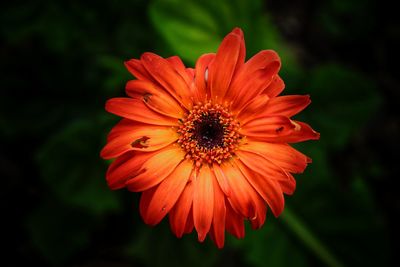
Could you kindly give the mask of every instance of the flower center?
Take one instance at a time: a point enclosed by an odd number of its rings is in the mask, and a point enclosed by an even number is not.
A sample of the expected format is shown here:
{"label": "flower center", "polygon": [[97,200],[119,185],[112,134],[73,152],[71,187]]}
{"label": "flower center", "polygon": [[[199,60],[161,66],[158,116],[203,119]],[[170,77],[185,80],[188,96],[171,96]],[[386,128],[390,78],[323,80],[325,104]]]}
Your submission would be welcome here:
{"label": "flower center", "polygon": [[193,137],[199,145],[208,149],[211,149],[215,147],[219,147],[223,146],[224,132],[224,128],[221,124],[217,115],[218,114],[208,114],[202,116],[199,120],[194,122]]}
{"label": "flower center", "polygon": [[212,162],[220,163],[224,160],[232,157],[236,149],[240,139],[242,138],[238,131],[239,127],[239,123],[235,120],[227,109],[219,105],[212,105],[211,103],[199,104],[194,106],[186,118],[181,120],[182,123],[178,130],[179,136],[178,143],[187,153],[186,158],[194,160],[198,168],[203,162],[211,164]]}

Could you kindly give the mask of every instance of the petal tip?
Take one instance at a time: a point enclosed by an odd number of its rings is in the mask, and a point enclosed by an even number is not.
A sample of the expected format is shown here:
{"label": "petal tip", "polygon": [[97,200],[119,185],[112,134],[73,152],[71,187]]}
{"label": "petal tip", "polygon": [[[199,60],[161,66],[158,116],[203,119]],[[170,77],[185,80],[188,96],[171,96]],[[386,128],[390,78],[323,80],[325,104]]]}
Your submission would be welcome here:
{"label": "petal tip", "polygon": [[319,140],[320,138],[320,133],[313,130],[313,134],[314,134],[313,140]]}
{"label": "petal tip", "polygon": [[239,27],[235,27],[232,31],[231,33],[237,34],[238,35],[242,37],[244,36],[243,30]]}
{"label": "petal tip", "polygon": [[159,56],[151,52],[146,52],[142,54],[140,58],[140,59],[144,61],[148,61],[151,62],[157,58],[159,58]]}
{"label": "petal tip", "polygon": [[206,237],[206,233],[205,233],[202,231],[198,231],[198,241],[200,242],[204,242],[204,241]]}
{"label": "petal tip", "polygon": [[99,154],[99,155],[101,158],[106,160],[111,159],[108,155],[107,151],[108,152],[106,147],[108,147],[106,146],[104,147],[103,147]]}

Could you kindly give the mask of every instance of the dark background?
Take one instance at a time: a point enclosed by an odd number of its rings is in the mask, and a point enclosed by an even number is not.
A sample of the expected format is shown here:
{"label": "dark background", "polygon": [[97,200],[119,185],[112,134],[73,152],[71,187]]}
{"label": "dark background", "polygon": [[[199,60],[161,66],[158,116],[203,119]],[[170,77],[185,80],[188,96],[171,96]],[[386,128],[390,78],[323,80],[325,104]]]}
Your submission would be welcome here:
{"label": "dark background", "polygon": [[[1,76],[0,103],[0,137],[1,215],[2,266],[144,266],[393,266],[397,263],[394,247],[399,237],[398,158],[400,130],[397,114],[399,97],[398,52],[400,31],[397,10],[381,1],[343,0],[303,1],[215,1],[174,0],[162,1],[97,1],[92,3],[81,1],[44,1],[11,1],[0,4],[0,34]],[[202,53],[215,51],[222,38],[237,25],[245,31],[248,58],[261,49],[275,49],[281,56],[283,64],[281,74],[286,83],[284,94],[310,94],[314,103],[297,118],[309,122],[321,135],[320,141],[303,143],[295,146],[314,159],[304,174],[296,176],[298,183],[296,194],[287,198],[285,213],[276,220],[270,213],[263,228],[257,231],[248,230],[244,241],[228,237],[224,250],[217,250],[209,239],[203,244],[198,243],[194,234],[178,239],[173,236],[166,220],[154,228],[144,225],[138,214],[138,194],[108,190],[104,176],[108,163],[99,158],[99,152],[105,143],[105,136],[118,119],[104,111],[104,103],[109,98],[124,95],[124,85],[131,77],[124,68],[123,60],[138,58],[142,52],[151,51],[165,57],[178,54],[190,67]]]}

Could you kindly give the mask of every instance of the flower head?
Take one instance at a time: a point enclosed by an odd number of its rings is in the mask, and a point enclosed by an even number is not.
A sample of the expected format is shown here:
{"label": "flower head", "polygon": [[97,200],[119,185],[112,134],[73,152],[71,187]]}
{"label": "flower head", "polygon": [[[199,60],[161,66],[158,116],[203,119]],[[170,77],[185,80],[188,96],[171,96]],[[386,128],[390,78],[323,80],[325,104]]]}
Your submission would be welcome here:
{"label": "flower head", "polygon": [[248,220],[254,230],[264,225],[268,205],[274,215],[278,216],[284,208],[284,194],[293,194],[296,184],[292,173],[302,173],[311,159],[293,148],[288,144],[319,138],[319,134],[304,122],[295,121],[290,118],[310,104],[309,96],[296,95],[278,96],[284,90],[284,84],[278,73],[281,63],[277,54],[271,50],[261,51],[245,62],[245,44],[242,31],[236,28],[225,37],[216,53],[204,54],[198,60],[194,69],[185,67],[180,58],[175,56],[165,59],[152,53],[144,53],[140,59],[131,59],[125,63],[126,67],[138,79],[129,81],[126,86],[127,98],[113,98],[106,102],[106,110],[123,118],[111,131],[100,155],[106,159],[117,158],[110,166],[106,176],[110,189],[126,188],[131,191],[142,193],[139,207],[141,216],[147,224],[156,225],[168,214],[172,231],[179,237],[196,229],[199,241],[204,240],[208,234],[218,247],[224,247],[225,230],[239,238],[244,237],[244,221]]}

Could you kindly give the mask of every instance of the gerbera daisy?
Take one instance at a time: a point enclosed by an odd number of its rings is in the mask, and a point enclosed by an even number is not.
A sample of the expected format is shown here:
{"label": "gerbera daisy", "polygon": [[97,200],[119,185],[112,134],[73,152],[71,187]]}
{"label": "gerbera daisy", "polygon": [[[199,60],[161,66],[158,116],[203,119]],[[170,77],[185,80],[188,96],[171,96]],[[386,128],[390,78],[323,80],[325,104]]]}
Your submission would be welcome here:
{"label": "gerbera daisy", "polygon": [[144,53],[140,59],[132,59],[125,62],[126,68],[137,78],[126,83],[126,92],[129,97],[109,99],[106,104],[106,111],[124,118],[111,130],[101,156],[105,159],[117,158],[109,167],[106,177],[110,189],[126,188],[131,191],[142,193],[139,207],[142,218],[148,225],[156,225],[168,214],[172,231],[179,237],[196,229],[199,241],[204,240],[208,234],[219,248],[224,247],[225,230],[238,238],[244,237],[244,220],[248,220],[254,230],[264,225],[268,205],[275,217],[282,213],[284,206],[284,194],[293,194],[296,183],[291,173],[302,173],[311,159],[287,144],[313,139],[319,139],[319,134],[304,122],[295,121],[290,118],[310,104],[309,96],[296,95],[278,96],[284,90],[284,84],[278,74],[281,64],[279,56],[273,50],[263,50],[245,62],[245,45],[242,29],[236,28],[224,38],[217,52],[203,55],[199,58],[194,69],[185,67],[179,57],[175,56],[165,59],[153,53]]}

